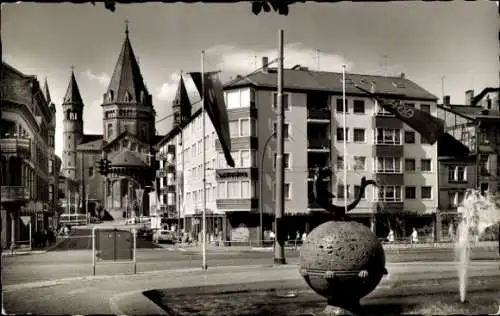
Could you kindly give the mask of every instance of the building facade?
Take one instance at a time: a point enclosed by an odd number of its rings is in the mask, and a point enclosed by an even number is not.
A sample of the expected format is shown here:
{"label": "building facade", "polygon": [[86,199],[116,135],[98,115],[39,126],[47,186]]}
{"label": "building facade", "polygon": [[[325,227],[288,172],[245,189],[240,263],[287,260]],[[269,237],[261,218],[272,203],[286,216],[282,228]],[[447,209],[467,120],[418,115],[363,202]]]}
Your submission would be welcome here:
{"label": "building facade", "polygon": [[35,75],[26,75],[6,63],[2,63],[2,81],[0,137],[1,155],[1,185],[2,247],[6,248],[12,245],[29,244],[29,228],[31,223],[32,232],[45,229],[54,224],[54,216],[56,209],[56,196],[50,194],[57,186],[57,175],[53,167],[56,160],[54,153],[55,114],[55,106],[50,99],[50,95],[46,82],[43,90]]}
{"label": "building facade", "polygon": [[496,194],[499,189],[500,171],[500,161],[498,158],[500,150],[500,137],[499,88],[485,88],[481,93],[475,96],[473,90],[466,91],[465,96],[465,104],[461,105],[451,104],[449,96],[444,98],[444,104],[438,107],[438,117],[442,118],[445,122],[448,133],[465,145],[476,158],[473,168],[472,173],[471,185],[475,188],[479,189],[484,192],[487,191],[492,194]]}
{"label": "building facade", "polygon": [[[84,105],[76,79],[73,72],[63,102],[64,119],[63,158],[63,175],[79,184],[79,199],[87,196],[92,200],[100,201],[110,216],[115,220],[127,218],[136,215],[147,215],[149,207],[149,192],[153,188],[154,172],[152,147],[160,138],[155,132],[155,112],[152,102],[152,97],[146,87],[130,41],[128,27],[125,32],[125,38],[107,90],[103,95],[102,105],[103,115],[103,135],[84,134],[83,115]],[[104,157],[111,162],[109,174],[105,177],[98,173],[97,162]]]}
{"label": "building facade", "polygon": [[[383,110],[369,98],[354,87],[353,82],[365,84],[384,96],[399,99],[415,107],[436,115],[436,97],[404,77],[382,77],[363,75],[348,75],[346,100],[347,152],[343,152],[343,107],[341,74],[310,71],[303,66],[285,70],[284,100],[285,114],[285,226],[291,239],[299,232],[308,231],[329,217],[313,202],[312,189],[314,169],[318,166],[330,166],[336,173],[330,182],[331,192],[336,196],[333,203],[344,205],[343,158],[347,159],[347,171],[348,201],[352,201],[360,189],[359,185],[363,176],[377,181],[378,187],[369,187],[357,208],[352,211],[354,217],[372,228],[380,236],[385,236],[390,226],[400,238],[407,238],[413,226],[432,236],[438,204],[438,177],[437,144],[430,145],[417,133],[393,116]],[[207,213],[222,217],[220,226],[215,219],[213,226],[224,231],[224,239],[236,242],[257,241],[262,220],[263,231],[273,230],[275,201],[275,170],[276,140],[274,136],[277,121],[276,102],[277,69],[268,68],[264,59],[263,70],[247,77],[239,77],[225,86],[225,92],[231,137],[232,153],[237,167],[228,168],[218,139],[208,118],[205,135],[206,143]],[[201,154],[203,140],[201,118],[196,112],[164,145],[175,145],[177,170],[184,175],[182,198],[175,200],[172,194],[169,200],[174,204],[182,201],[180,215],[185,218],[195,217],[202,208],[202,179],[203,165]],[[184,131],[183,148],[179,145],[180,130]],[[187,224],[187,230],[194,224]]]}

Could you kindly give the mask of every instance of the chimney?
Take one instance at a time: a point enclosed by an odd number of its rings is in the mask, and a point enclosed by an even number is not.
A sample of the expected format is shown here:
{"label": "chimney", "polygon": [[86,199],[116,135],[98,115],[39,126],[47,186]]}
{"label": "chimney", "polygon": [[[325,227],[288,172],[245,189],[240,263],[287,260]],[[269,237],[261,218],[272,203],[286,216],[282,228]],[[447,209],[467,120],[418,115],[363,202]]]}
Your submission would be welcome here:
{"label": "chimney", "polygon": [[451,96],[447,95],[443,97],[443,106],[450,106],[450,97]]}
{"label": "chimney", "polygon": [[402,72],[400,75],[401,78],[404,79],[405,79],[405,73]]}
{"label": "chimney", "polygon": [[263,57],[262,58],[262,71],[266,73],[268,72],[268,58],[269,57],[265,56]]}
{"label": "chimney", "polygon": [[467,90],[465,93],[465,105],[470,106],[472,105],[472,101],[474,96],[474,90]]}

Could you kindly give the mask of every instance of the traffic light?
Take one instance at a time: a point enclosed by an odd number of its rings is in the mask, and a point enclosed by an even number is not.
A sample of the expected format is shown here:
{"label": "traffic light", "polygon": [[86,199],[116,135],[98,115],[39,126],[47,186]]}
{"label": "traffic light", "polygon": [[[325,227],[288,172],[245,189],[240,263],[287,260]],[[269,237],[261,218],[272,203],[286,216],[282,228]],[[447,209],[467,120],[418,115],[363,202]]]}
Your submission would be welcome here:
{"label": "traffic light", "polygon": [[102,160],[97,161],[97,165],[99,174],[104,175],[105,173],[104,167],[105,169],[104,159],[100,159]]}
{"label": "traffic light", "polygon": [[104,159],[103,163],[103,167],[104,175],[105,175],[109,174],[110,170],[110,163],[112,162],[108,161],[110,160]]}

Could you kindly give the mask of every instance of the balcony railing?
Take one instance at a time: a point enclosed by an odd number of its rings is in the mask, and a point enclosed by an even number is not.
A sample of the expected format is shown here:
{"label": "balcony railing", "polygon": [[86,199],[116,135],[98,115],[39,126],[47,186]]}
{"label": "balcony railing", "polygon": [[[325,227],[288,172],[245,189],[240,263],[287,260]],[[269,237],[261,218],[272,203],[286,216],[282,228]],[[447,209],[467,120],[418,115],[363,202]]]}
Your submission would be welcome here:
{"label": "balcony railing", "polygon": [[329,149],[330,147],[330,140],[326,139],[311,139],[309,140],[308,141],[308,149]]}
{"label": "balcony railing", "polygon": [[7,154],[11,154],[22,155],[28,158],[31,156],[31,140],[27,138],[11,137],[8,136],[0,139],[0,144],[1,152]]}
{"label": "balcony railing", "polygon": [[177,218],[178,216],[175,205],[161,205],[160,208],[162,214],[168,218]]}
{"label": "balcony railing", "polygon": [[328,109],[308,109],[307,118],[307,119],[326,120],[330,120],[331,118],[331,111]]}
{"label": "balcony railing", "polygon": [[27,188],[23,186],[2,186],[0,191],[1,197],[2,202],[23,202],[29,200],[29,192]]}

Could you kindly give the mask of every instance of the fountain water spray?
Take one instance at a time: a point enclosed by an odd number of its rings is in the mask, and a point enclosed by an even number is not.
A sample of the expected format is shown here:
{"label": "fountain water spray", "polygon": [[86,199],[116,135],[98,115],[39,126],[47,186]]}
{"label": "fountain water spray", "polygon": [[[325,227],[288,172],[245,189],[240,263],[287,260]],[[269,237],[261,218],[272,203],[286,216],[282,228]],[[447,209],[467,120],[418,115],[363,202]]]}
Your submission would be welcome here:
{"label": "fountain water spray", "polygon": [[466,294],[469,262],[470,260],[470,245],[472,236],[479,238],[486,228],[496,224],[500,221],[500,209],[496,207],[493,196],[489,195],[483,196],[479,190],[467,190],[462,205],[458,207],[458,211],[461,215],[461,219],[457,230],[456,253],[458,263],[457,267],[458,271],[460,300],[463,304],[466,298]]}

